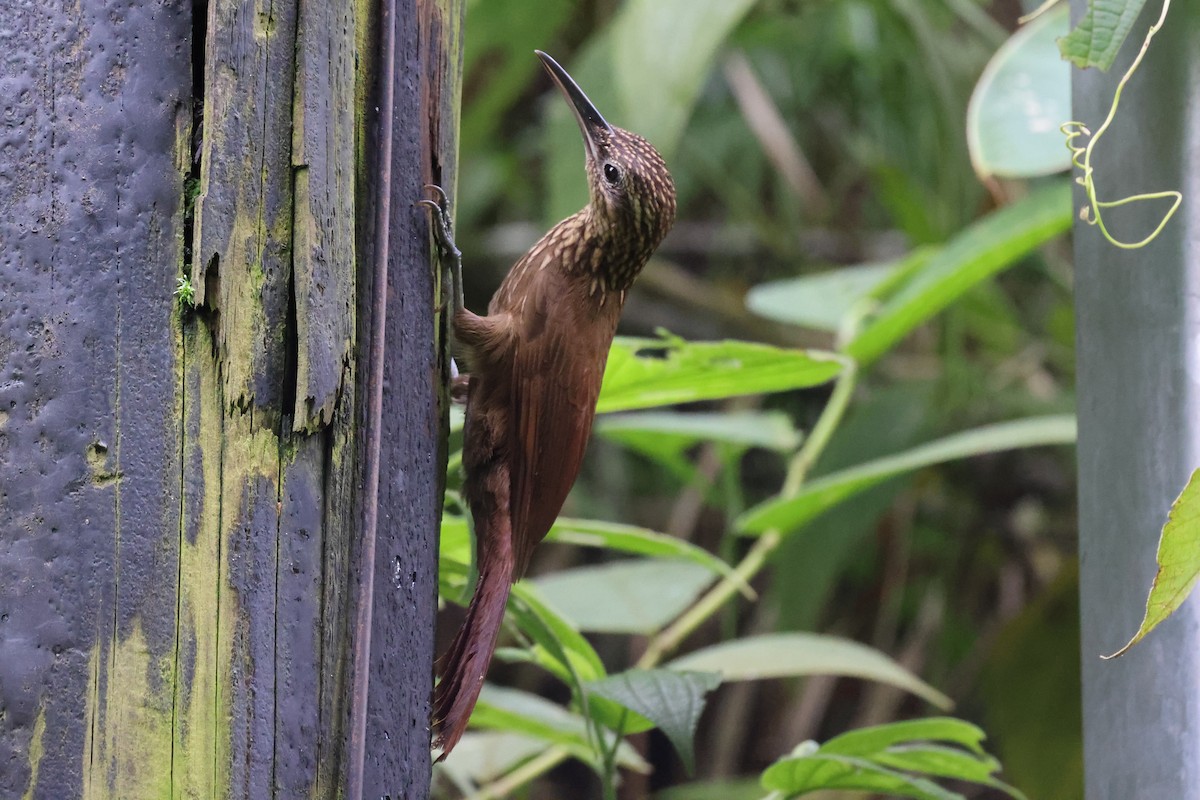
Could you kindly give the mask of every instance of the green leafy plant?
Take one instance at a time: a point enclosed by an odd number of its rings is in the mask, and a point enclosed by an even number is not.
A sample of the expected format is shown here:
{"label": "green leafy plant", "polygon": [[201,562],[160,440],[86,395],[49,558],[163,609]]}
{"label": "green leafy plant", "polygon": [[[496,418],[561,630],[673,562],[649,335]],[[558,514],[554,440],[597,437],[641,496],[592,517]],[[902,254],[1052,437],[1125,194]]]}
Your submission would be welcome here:
{"label": "green leafy plant", "polygon": [[[507,2],[470,2],[463,117],[462,230],[483,226],[486,242],[464,246],[499,271],[537,235],[526,219],[558,218],[581,204],[578,132],[553,102],[540,121],[533,47],[579,39],[580,25],[598,25],[564,61],[614,122],[649,135],[670,157],[685,220],[721,240],[755,243],[747,251],[676,269],[669,247],[643,277],[643,288],[677,298],[695,275],[709,292],[735,298],[683,307],[702,320],[687,335],[757,337],[772,342],[692,341],[660,331],[656,337],[617,339],[608,362],[591,468],[617,473],[611,497],[584,479],[547,541],[578,548],[547,555],[567,562],[515,585],[497,664],[522,665],[520,689],[486,686],[467,734],[437,774],[469,797],[509,797],[569,760],[591,768],[603,797],[615,797],[619,780],[676,764],[644,744],[643,732],[660,729],[687,769],[702,743],[742,746],[752,719],[726,713],[762,679],[787,681],[788,711],[829,675],[855,681],[855,692],[899,695],[893,717],[947,712],[964,684],[941,663],[907,667],[894,657],[900,638],[863,636],[862,613],[850,625],[840,599],[863,588],[879,548],[869,540],[894,498],[925,494],[896,487],[945,483],[955,460],[1074,441],[1068,403],[994,390],[992,355],[1009,370],[1024,348],[1045,347],[1070,378],[1069,295],[1052,296],[1057,341],[1026,343],[1019,328],[1025,314],[992,279],[1023,259],[1035,265],[1040,286],[1055,286],[1057,261],[1036,252],[1072,226],[1070,183],[1051,179],[994,212],[968,166],[963,110],[982,64],[1008,34],[973,4],[960,2],[795,4],[627,2],[587,14],[548,0],[539,14],[515,13]],[[780,798],[851,783],[825,770],[838,759],[857,760],[849,774],[874,775],[873,790],[901,795],[915,786],[942,800],[958,797],[942,779],[972,781],[1005,792],[976,727],[937,716],[922,730],[903,728],[857,745],[838,736],[782,757],[769,781],[789,781],[800,756],[818,754],[812,781],[766,785],[767,775],[717,783],[706,776],[745,773],[744,761],[699,764],[705,780],[659,791],[656,800]],[[784,180],[774,156],[752,145],[726,70],[735,53],[757,79],[823,182],[825,211],[808,207]],[[471,532],[456,488],[462,456],[452,449],[440,565],[442,600],[463,604],[473,583]],[[826,225],[853,240],[852,255],[811,254],[804,233]],[[705,523],[681,526],[698,538],[678,539],[660,499],[678,495],[674,509],[704,507]],[[936,546],[952,552],[960,540],[995,548],[998,537],[971,530],[958,518]],[[901,616],[887,605],[944,593],[924,586],[880,598],[880,629]],[[953,610],[933,649],[980,646],[952,629],[975,624]],[[933,359],[948,376],[935,395],[908,371]],[[679,25],[702,27],[701,44],[660,59],[663,42],[691,42]],[[932,557],[921,526],[913,526],[913,559]],[[529,180],[530,153],[546,153],[542,185]],[[632,302],[626,320],[633,330],[651,331],[663,318],[638,319]],[[952,393],[982,392],[987,400],[971,407]],[[646,73],[666,88],[647,103]],[[875,731],[861,718],[847,735]],[[625,510],[623,498],[659,507]],[[650,527],[590,517],[648,520]],[[955,502],[942,487],[934,502]],[[813,735],[804,731],[775,752]]]}
{"label": "green leafy plant", "polygon": [[177,282],[176,288],[173,293],[178,299],[180,305],[186,308],[193,308],[195,304],[195,288],[189,277],[180,277]]}
{"label": "green leafy plant", "polygon": [[[840,351],[795,350],[737,341],[690,343],[665,333],[657,339],[617,339],[611,354],[599,404],[603,413],[624,412],[599,421],[600,434],[647,452],[655,450],[646,437],[661,436],[658,457],[686,475],[679,445],[708,440],[730,446],[754,442],[732,414],[724,425],[711,415],[644,411],[655,407],[834,384],[822,413],[803,440],[781,427],[788,466],[780,491],[734,518],[731,531],[753,539],[748,551],[730,564],[694,546],[646,529],[595,520],[560,520],[548,539],[602,548],[634,557],[600,566],[577,568],[516,584],[511,605],[517,644],[498,651],[498,659],[537,665],[564,683],[572,697],[565,708],[498,688],[484,693],[472,722],[476,728],[522,734],[518,739],[492,740],[491,757],[512,765],[478,795],[497,797],[570,757],[591,765],[612,797],[618,766],[639,769],[638,759],[621,744],[625,736],[658,726],[691,766],[691,737],[708,693],[720,683],[776,676],[843,675],[890,683],[945,709],[950,700],[877,650],[839,637],[799,634],[739,638],[666,662],[692,632],[712,618],[765,567],[782,542],[818,515],[890,477],[947,460],[1013,448],[1073,442],[1075,424],[1070,416],[1047,416],[998,423],[951,436],[812,480],[808,477],[843,418],[853,398],[860,367],[978,283],[1062,229],[1069,214],[1061,189],[995,213],[963,236],[971,247],[952,244],[886,284],[856,284],[873,302],[848,302],[850,321],[842,323]],[[843,751],[855,742],[877,742],[868,736],[835,739],[811,752],[804,748],[766,771],[763,785],[785,797],[816,788],[855,786],[917,797],[957,798],[930,781],[947,776],[1001,786],[991,775],[997,766],[966,733],[977,728],[941,719],[924,728],[891,728],[874,734],[887,743]],[[468,527],[462,515],[449,512],[444,520],[441,566],[443,596],[460,603],[471,569]],[[629,670],[610,674],[579,628],[649,636],[644,653]],[[463,786],[479,775],[457,751],[448,768]],[[949,740],[967,748],[965,752],[912,743],[919,738]],[[540,754],[529,759],[528,738],[544,742]],[[459,502],[452,490],[447,500],[452,508]]]}

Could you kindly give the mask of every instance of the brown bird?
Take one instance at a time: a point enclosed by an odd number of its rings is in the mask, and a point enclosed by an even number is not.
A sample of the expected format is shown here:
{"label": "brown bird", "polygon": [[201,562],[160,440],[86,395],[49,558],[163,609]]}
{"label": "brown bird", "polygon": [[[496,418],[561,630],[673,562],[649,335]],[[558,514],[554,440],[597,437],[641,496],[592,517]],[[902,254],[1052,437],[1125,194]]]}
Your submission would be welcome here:
{"label": "brown bird", "polygon": [[463,450],[464,494],[474,519],[480,576],[463,625],[441,663],[441,679],[435,690],[433,718],[441,760],[449,754],[465,730],[493,654],[511,584],[526,572],[533,550],[551,528],[577,476],[589,437],[607,357],[627,291],[673,223],[676,207],[675,186],[661,156],[644,138],[609,124],[566,71],[546,53],[535,51],[571,107],[583,134],[590,202],[580,211],[557,224],[514,265],[488,305],[488,316],[479,316],[462,307],[461,255],[453,243],[445,194],[435,186],[441,202],[420,201],[433,209],[434,233],[452,274],[454,305],[452,320],[454,337],[471,371],[455,381],[458,392],[465,386],[467,400]]}

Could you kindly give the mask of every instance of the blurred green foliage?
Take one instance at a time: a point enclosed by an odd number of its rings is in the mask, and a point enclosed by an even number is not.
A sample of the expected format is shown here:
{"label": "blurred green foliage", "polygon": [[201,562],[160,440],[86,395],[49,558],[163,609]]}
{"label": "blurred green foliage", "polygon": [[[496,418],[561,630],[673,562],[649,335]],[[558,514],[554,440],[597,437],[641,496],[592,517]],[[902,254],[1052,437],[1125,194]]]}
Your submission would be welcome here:
{"label": "blurred green foliage", "polygon": [[[622,767],[621,798],[763,797],[763,770],[798,781],[800,755],[837,751],[840,734],[932,713],[927,701],[890,683],[813,676],[903,674],[954,699],[957,715],[980,724],[1004,766],[1003,780],[1033,798],[1082,798],[1076,617],[1067,601],[1074,596],[1074,468],[1070,448],[1012,449],[1068,441],[1074,375],[1070,261],[1056,236],[1069,227],[1071,211],[1062,182],[981,183],[971,170],[965,128],[967,102],[986,62],[1016,26],[1017,4],[971,0],[469,0],[457,211],[469,305],[480,310],[509,266],[549,225],[586,201],[579,133],[531,52],[538,47],[559,58],[612,123],[646,134],[664,152],[680,193],[679,222],[629,298],[622,332],[646,338],[662,326],[682,338],[619,340],[601,404],[596,440],[562,520],[513,598],[514,632],[489,677],[513,688],[485,692],[474,731],[444,765],[445,795],[484,786],[532,797],[600,797],[606,782],[586,777]],[[669,656],[800,631],[815,660],[857,641],[883,673],[803,669],[793,653],[763,667],[788,679],[710,684],[656,677]],[[828,497],[777,536],[738,537],[747,519],[870,465],[895,465],[849,498]],[[442,596],[456,603],[470,590],[470,535],[455,503],[458,475],[452,469],[442,562]],[[646,734],[657,707],[694,703],[704,708],[695,736],[696,779],[690,779],[660,731]],[[949,721],[941,731],[967,750],[946,756],[981,781],[969,797],[1003,797],[972,729]],[[664,582],[662,609],[629,588],[661,563]],[[888,781],[908,767],[883,745],[865,754]],[[662,715],[677,746],[696,718]],[[658,706],[633,693],[684,693]],[[962,441],[979,444],[926,458],[932,450]],[[591,681],[608,681],[605,697],[588,694]],[[806,739],[827,749],[792,753]],[[998,439],[976,430],[1002,421]]]}

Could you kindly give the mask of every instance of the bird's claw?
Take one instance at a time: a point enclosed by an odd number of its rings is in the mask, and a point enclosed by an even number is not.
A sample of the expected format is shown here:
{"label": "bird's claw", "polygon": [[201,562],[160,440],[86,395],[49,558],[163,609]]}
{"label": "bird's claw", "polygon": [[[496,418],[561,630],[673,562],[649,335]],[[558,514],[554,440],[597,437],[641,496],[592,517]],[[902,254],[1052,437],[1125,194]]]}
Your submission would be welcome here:
{"label": "bird's claw", "polygon": [[426,184],[423,188],[434,192],[437,196],[437,200],[423,199],[416,201],[416,205],[426,206],[433,211],[434,233],[439,249],[443,255],[453,254],[457,252],[453,236],[453,224],[447,195],[441,187],[435,184]]}

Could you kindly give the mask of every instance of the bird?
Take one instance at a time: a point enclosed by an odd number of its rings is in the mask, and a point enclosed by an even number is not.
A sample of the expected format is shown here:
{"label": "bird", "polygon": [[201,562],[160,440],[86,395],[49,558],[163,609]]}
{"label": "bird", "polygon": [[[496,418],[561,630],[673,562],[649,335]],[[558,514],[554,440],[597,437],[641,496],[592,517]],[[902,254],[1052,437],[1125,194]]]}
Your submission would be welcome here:
{"label": "bird", "polygon": [[440,663],[441,677],[434,690],[432,721],[439,761],[449,755],[468,725],[495,648],[511,584],[525,574],[533,552],[554,523],[579,472],[590,435],[605,365],[627,292],[674,222],[677,200],[673,181],[661,154],[643,137],[609,124],[568,72],[545,52],[534,51],[568,103],[583,135],[589,201],[583,209],[558,223],[512,266],[481,317],[466,309],[462,298],[462,255],[454,243],[446,193],[437,186],[427,186],[439,199],[417,201],[431,209],[433,234],[452,283],[451,331],[456,354],[464,357],[469,371],[452,379],[451,395],[466,401],[462,465],[464,472],[463,494],[475,525],[479,577],[463,624]]}

